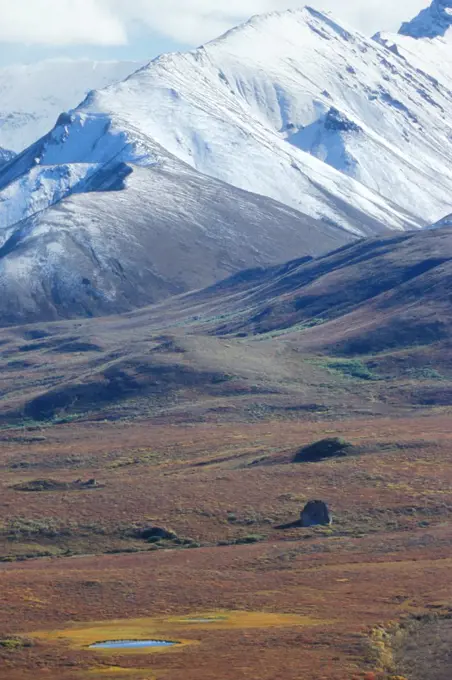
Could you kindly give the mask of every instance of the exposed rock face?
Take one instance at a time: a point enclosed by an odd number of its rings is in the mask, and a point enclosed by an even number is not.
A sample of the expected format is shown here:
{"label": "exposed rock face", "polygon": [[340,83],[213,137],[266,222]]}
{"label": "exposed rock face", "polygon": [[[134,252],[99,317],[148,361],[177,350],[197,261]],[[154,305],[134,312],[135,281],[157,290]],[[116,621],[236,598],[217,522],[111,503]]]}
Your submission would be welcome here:
{"label": "exposed rock face", "polygon": [[335,107],[331,107],[326,116],[325,121],[325,129],[330,131],[343,132],[360,132],[361,128],[355,122],[351,120],[344,114],[339,111]]}
{"label": "exposed rock face", "polygon": [[301,513],[301,523],[303,527],[308,527],[322,525],[332,525],[332,516],[326,503],[319,500],[314,500],[308,502]]}
{"label": "exposed rock face", "polygon": [[433,0],[430,6],[419,13],[413,20],[403,23],[399,32],[401,35],[405,35],[416,38],[434,38],[444,36],[452,26],[452,0]]}
{"label": "exposed rock face", "polygon": [[15,153],[7,149],[1,148],[0,146],[0,166],[4,165],[14,158],[15,154]]}

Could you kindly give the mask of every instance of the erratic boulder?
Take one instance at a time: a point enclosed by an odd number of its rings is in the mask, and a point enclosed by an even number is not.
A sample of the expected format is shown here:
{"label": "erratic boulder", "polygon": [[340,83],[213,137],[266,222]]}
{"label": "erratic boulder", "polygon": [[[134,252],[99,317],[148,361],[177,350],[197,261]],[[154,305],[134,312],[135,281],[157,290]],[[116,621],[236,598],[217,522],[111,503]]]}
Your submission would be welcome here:
{"label": "erratic boulder", "polygon": [[314,500],[308,502],[301,513],[301,525],[304,527],[309,527],[323,525],[332,525],[332,516],[326,503],[319,500]]}

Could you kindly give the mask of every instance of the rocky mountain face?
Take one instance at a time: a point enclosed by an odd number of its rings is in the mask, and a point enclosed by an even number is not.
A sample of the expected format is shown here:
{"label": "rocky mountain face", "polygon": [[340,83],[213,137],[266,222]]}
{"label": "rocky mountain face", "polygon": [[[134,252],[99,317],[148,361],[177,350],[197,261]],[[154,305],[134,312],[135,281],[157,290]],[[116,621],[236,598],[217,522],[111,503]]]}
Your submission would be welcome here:
{"label": "rocky mountain face", "polygon": [[452,4],[451,0],[433,0],[432,4],[420,12],[415,18],[410,21],[403,23],[399,32],[402,35],[409,36],[415,38],[430,38],[445,37],[452,38],[448,34],[452,26]]}
{"label": "rocky mountain face", "polygon": [[4,165],[13,159],[15,155],[15,153],[7,149],[0,148],[0,168],[3,164]]}

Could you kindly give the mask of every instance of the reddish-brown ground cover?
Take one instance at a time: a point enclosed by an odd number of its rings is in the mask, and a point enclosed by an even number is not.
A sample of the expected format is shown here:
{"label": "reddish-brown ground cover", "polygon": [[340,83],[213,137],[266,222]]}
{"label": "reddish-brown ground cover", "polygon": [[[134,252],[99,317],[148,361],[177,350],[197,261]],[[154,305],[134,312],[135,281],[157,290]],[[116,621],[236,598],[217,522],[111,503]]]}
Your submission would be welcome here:
{"label": "reddish-brown ground cover", "polygon": [[[38,677],[65,680],[93,677],[92,668],[118,666],[131,669],[131,680],[170,678],[174,680],[342,680],[363,677],[378,667],[378,660],[369,645],[369,630],[411,614],[448,609],[451,603],[452,424],[447,413],[418,418],[240,424],[155,425],[144,422],[109,424],[65,425],[38,431],[14,430],[2,433],[0,463],[2,483],[0,553],[3,559],[36,551],[91,553],[130,549],[147,550],[136,554],[58,557],[0,564],[0,639],[45,629],[63,629],[73,622],[182,615],[216,610],[291,613],[312,618],[310,625],[243,629],[194,629],[185,636],[202,643],[152,655],[103,655],[41,638],[30,648],[0,651],[2,680],[30,680]],[[341,436],[361,449],[358,456],[318,463],[293,465],[290,461],[296,448],[325,436]],[[153,546],[127,537],[127,526],[152,523],[172,527],[179,536],[193,538],[201,547],[148,550]],[[331,529],[274,529],[276,525],[296,518],[305,500],[318,497],[330,503],[336,520]],[[90,490],[27,493],[10,488],[23,481],[46,478],[65,481],[94,477],[105,486]],[[53,522],[54,535],[22,534],[16,523]],[[244,545],[217,545],[251,537],[257,543]],[[99,677],[122,677],[111,668]],[[13,523],[18,533],[13,538],[8,529]]]}

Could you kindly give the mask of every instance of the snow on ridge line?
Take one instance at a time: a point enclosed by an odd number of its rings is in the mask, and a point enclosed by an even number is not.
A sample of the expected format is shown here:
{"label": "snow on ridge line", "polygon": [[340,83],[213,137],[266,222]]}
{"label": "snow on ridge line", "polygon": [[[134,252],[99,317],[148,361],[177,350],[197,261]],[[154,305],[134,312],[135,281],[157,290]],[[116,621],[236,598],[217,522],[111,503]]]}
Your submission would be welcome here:
{"label": "snow on ridge line", "polygon": [[0,227],[4,230],[20,221],[46,209],[75,193],[85,193],[93,191],[117,191],[125,188],[125,179],[132,171],[131,165],[153,166],[158,160],[149,153],[143,155],[124,130],[116,130],[110,117],[103,114],[61,114],[55,129],[34,145],[14,159],[0,171]]}
{"label": "snow on ridge line", "polygon": [[[80,110],[71,114],[66,114],[60,117],[58,126],[44,138],[31,155],[34,163],[42,168],[44,173],[47,165],[85,163],[88,170],[94,163],[103,163],[108,159],[139,165],[149,166],[159,162],[159,155],[150,151],[147,137],[135,138],[133,126],[129,126],[130,136],[122,129],[120,121],[113,121],[110,115],[90,111],[82,113]],[[321,169],[324,174],[323,181],[324,187],[333,199],[340,191],[341,201],[352,200],[355,209],[372,215],[374,219],[383,223],[390,218],[394,229],[403,229],[403,222],[395,211],[390,211],[381,196],[375,195],[364,186],[356,183],[350,178],[341,176],[309,155],[305,156],[312,168]],[[326,211],[327,204],[323,205],[324,198],[317,197],[309,212],[315,217],[340,226],[357,235],[362,235],[362,231],[348,223],[344,212],[342,218],[336,210]],[[69,195],[73,189],[73,183],[69,182],[64,193],[60,190],[60,177],[56,177],[55,198],[51,198],[50,203]],[[306,207],[312,204],[313,196],[305,196],[302,200]],[[36,178],[32,175],[30,193],[36,192]],[[79,192],[83,190],[82,177],[76,177]],[[291,167],[291,171],[297,175],[301,172],[301,168]],[[50,185],[46,187],[47,196],[51,195]],[[89,170],[88,181],[94,171]],[[80,132],[85,132],[84,136],[80,136]],[[4,209],[3,215],[8,214]]]}
{"label": "snow on ridge line", "polygon": [[[335,29],[339,33],[351,36],[352,32],[359,33],[345,22],[338,23],[335,19],[333,13],[328,11],[322,11],[306,4],[305,6],[297,8],[291,8],[255,14],[243,23],[228,30],[218,37],[204,43],[191,52],[196,52],[210,46],[226,41],[237,34],[244,33],[250,28],[258,28],[275,20],[284,20],[289,17],[293,17],[298,21],[308,19],[312,17],[324,22]],[[176,52],[171,54],[180,54]]]}
{"label": "snow on ridge line", "polygon": [[[358,33],[347,30],[328,16],[309,8],[260,16],[196,51],[162,56],[118,84],[88,94],[65,127],[63,118],[40,163],[104,162],[115,153],[108,133],[93,143],[82,122],[86,119],[111,125],[131,143],[127,162],[155,162],[160,147],[164,158],[174,157],[200,171],[240,188],[272,198],[305,213],[356,232],[357,213],[378,230],[385,223],[396,230],[419,225],[412,212],[424,216],[427,223],[445,212],[441,174],[447,179],[452,158],[431,157],[422,124],[435,110],[432,104],[420,113],[412,110],[412,95],[423,105],[433,96],[429,90],[422,102],[418,90],[426,85],[410,72],[414,85],[407,90],[407,79],[396,73],[401,61]],[[328,139],[297,148],[295,137],[281,127],[290,123],[300,130],[335,109],[356,128],[336,130],[335,138],[346,162],[329,153]],[[240,33],[255,22],[270,28],[240,38]],[[426,192],[414,191],[420,176],[426,177]],[[403,134],[408,138],[404,147],[398,143]],[[242,59],[254,51],[254,59]],[[118,149],[120,161],[126,152]],[[281,38],[269,42],[269,35]],[[277,32],[272,17],[277,17]],[[410,162],[403,166],[405,155]]]}
{"label": "snow on ridge line", "polygon": [[[116,113],[121,118],[123,114],[139,128],[146,127],[146,134],[154,139],[171,153],[203,172],[233,184],[243,189],[269,196],[309,214],[313,214],[300,200],[296,202],[275,191],[273,179],[271,189],[266,186],[247,183],[231,174],[230,169],[223,168],[224,163],[218,156],[218,138],[224,136],[224,129],[209,139],[201,138],[198,130],[187,125],[187,115],[180,121],[177,109],[194,107],[202,125],[202,133],[207,132],[210,124],[204,121],[208,100],[214,98],[217,110],[208,115],[217,117],[218,110],[225,114],[233,113],[236,120],[245,117],[254,124],[254,129],[247,128],[241,135],[250,137],[258,134],[265,145],[272,145],[277,153],[280,146],[280,139],[274,139],[274,131],[262,129],[261,121],[253,121],[247,104],[237,98],[231,101],[230,92],[224,90],[225,85],[221,81],[221,66],[211,59],[209,44],[202,48],[188,53],[173,53],[159,57],[118,85],[90,94],[85,103],[90,111],[103,110]],[[313,161],[303,154],[304,160],[298,159],[302,166],[308,164],[306,172],[329,174],[327,168],[313,167]],[[308,9],[296,12],[273,13],[267,16],[285,18],[295,15],[312,17]],[[286,155],[298,152],[283,143],[280,151]],[[222,122],[223,128],[227,127],[230,123],[226,114]],[[207,80],[210,91],[205,94],[198,89],[205,87]],[[145,91],[152,93],[152,100],[146,102]],[[226,34],[230,36],[241,31],[240,27]],[[357,185],[356,194],[363,193],[363,186]],[[163,112],[160,121],[155,121],[159,111]],[[384,199],[375,197],[375,203],[383,203]],[[221,40],[209,43],[213,46],[221,44]],[[236,143],[231,137],[230,141],[235,149]],[[381,212],[376,218],[385,220]],[[333,29],[337,33],[337,26],[333,21]],[[121,109],[124,105],[128,110],[124,113]],[[240,175],[243,175],[243,164],[240,168]],[[268,139],[269,133],[273,135],[272,141]],[[392,223],[386,211],[386,219]],[[171,120],[172,124],[167,126],[167,120]],[[179,124],[184,131],[179,132]],[[322,15],[325,21],[332,22]],[[399,226],[404,220],[398,220]]]}

